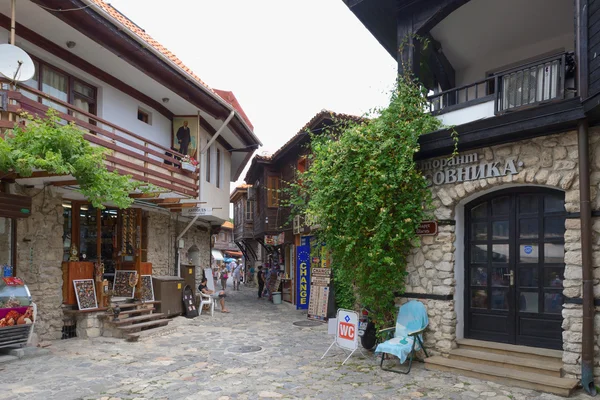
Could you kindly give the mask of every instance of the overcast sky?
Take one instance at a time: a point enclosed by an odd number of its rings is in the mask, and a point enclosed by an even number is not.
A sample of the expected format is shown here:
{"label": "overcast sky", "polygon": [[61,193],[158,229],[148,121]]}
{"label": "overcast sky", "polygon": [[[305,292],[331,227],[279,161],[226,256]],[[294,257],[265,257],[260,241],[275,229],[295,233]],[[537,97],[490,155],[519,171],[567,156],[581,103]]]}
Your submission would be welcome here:
{"label": "overcast sky", "polygon": [[302,128],[313,116],[323,109],[360,116],[374,107],[386,105],[396,76],[396,62],[340,0],[138,0],[106,0],[173,52],[211,87],[233,91],[253,124],[255,132],[263,144],[258,153],[275,151]]}

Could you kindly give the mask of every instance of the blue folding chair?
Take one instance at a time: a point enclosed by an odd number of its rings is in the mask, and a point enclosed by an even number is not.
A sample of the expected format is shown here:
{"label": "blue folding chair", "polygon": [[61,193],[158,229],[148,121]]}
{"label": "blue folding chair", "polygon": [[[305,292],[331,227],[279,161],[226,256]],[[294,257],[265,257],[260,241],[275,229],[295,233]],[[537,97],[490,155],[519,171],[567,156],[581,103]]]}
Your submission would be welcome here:
{"label": "blue folding chair", "polygon": [[[414,355],[416,351],[422,349],[428,358],[428,355],[424,346],[422,336],[428,325],[428,318],[425,306],[420,301],[412,300],[401,306],[397,318],[395,327],[384,329],[379,331],[385,341],[377,346],[375,353],[382,353],[380,366],[382,370],[398,373],[407,374],[410,372]],[[400,363],[403,364],[409,359],[408,370],[405,371],[388,368],[384,368],[383,363],[385,358],[385,354],[390,354],[394,355],[400,359]]]}

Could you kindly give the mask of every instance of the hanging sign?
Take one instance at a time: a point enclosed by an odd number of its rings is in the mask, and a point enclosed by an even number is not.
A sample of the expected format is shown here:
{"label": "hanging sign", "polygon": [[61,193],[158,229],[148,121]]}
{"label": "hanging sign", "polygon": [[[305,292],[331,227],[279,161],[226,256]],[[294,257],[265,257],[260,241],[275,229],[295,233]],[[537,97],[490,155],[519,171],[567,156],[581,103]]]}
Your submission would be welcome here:
{"label": "hanging sign", "polygon": [[312,268],[310,272],[311,280],[311,289],[308,310],[308,318],[310,319],[322,321],[327,321],[327,315],[329,294],[330,290],[331,272],[331,268]]}
{"label": "hanging sign", "polygon": [[203,207],[191,207],[187,208],[183,208],[181,212],[181,215],[185,217],[206,216],[212,216],[213,214],[213,208]]}
{"label": "hanging sign", "polygon": [[436,235],[438,232],[438,226],[437,221],[425,221],[421,222],[416,231],[417,235]]}
{"label": "hanging sign", "polygon": [[296,298],[297,300],[296,309],[308,309],[308,302],[310,295],[310,246],[297,246],[297,254],[296,261],[297,259],[296,274]]}

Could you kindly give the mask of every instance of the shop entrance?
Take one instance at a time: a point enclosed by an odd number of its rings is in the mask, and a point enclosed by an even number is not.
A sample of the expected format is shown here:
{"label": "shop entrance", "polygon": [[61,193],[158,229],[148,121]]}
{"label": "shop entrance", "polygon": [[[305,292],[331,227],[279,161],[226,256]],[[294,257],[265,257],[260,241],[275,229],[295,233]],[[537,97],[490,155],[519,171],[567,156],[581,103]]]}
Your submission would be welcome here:
{"label": "shop entrance", "polygon": [[466,205],[465,276],[465,336],[469,338],[529,346],[562,349],[562,318],[564,263],[565,204],[563,192],[538,188],[528,188],[497,192],[480,198]]}

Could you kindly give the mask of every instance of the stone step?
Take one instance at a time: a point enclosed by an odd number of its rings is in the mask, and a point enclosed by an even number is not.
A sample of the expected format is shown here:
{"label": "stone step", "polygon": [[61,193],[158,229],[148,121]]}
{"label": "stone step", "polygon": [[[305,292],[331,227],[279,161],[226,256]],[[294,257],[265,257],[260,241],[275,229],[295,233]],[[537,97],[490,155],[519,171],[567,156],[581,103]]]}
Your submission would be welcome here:
{"label": "stone step", "polygon": [[536,373],[549,376],[561,377],[562,362],[556,361],[544,361],[530,358],[518,357],[513,355],[493,353],[484,351],[479,351],[462,348],[458,348],[451,351],[449,355],[450,359],[470,362],[477,364],[482,364],[508,368],[521,371]]}
{"label": "stone step", "polygon": [[164,326],[168,324],[170,320],[162,318],[164,319],[162,319],[150,321],[134,324],[122,326],[118,326],[117,329],[125,331],[141,330],[141,329],[153,327]]}
{"label": "stone step", "polygon": [[139,306],[160,304],[162,302],[158,301],[148,301],[144,302],[136,302],[132,303],[118,302],[119,308],[123,310],[128,309],[134,308]]}
{"label": "stone step", "polygon": [[125,336],[126,340],[130,342],[135,342],[142,341],[156,337],[162,336],[174,333],[178,330],[178,326],[165,325],[167,326],[158,327],[138,332],[128,333]]}
{"label": "stone step", "polygon": [[488,352],[489,353],[501,354],[540,360],[541,361],[555,361],[562,362],[562,351],[557,350],[508,344],[495,342],[491,342],[471,339],[459,339],[457,341],[458,347],[463,349]]}
{"label": "stone step", "polygon": [[[153,312],[156,309],[153,307],[151,308],[147,308],[133,309],[122,311],[119,314],[119,318],[128,316],[132,314],[144,314]],[[98,317],[105,317],[103,318],[109,317],[112,319],[115,315],[111,313],[106,313],[108,314],[103,314]]]}
{"label": "stone step", "polygon": [[508,386],[513,386],[545,392],[568,397],[578,384],[578,380],[572,379],[553,377],[545,375],[508,368],[474,363],[437,356],[425,358],[425,365],[427,370],[438,370],[489,381],[493,381]]}
{"label": "stone step", "polygon": [[166,318],[166,315],[161,313],[154,313],[132,317],[127,318],[123,318],[119,317],[119,321],[109,321],[113,324],[117,326],[121,326],[129,324],[132,324],[140,322]]}

